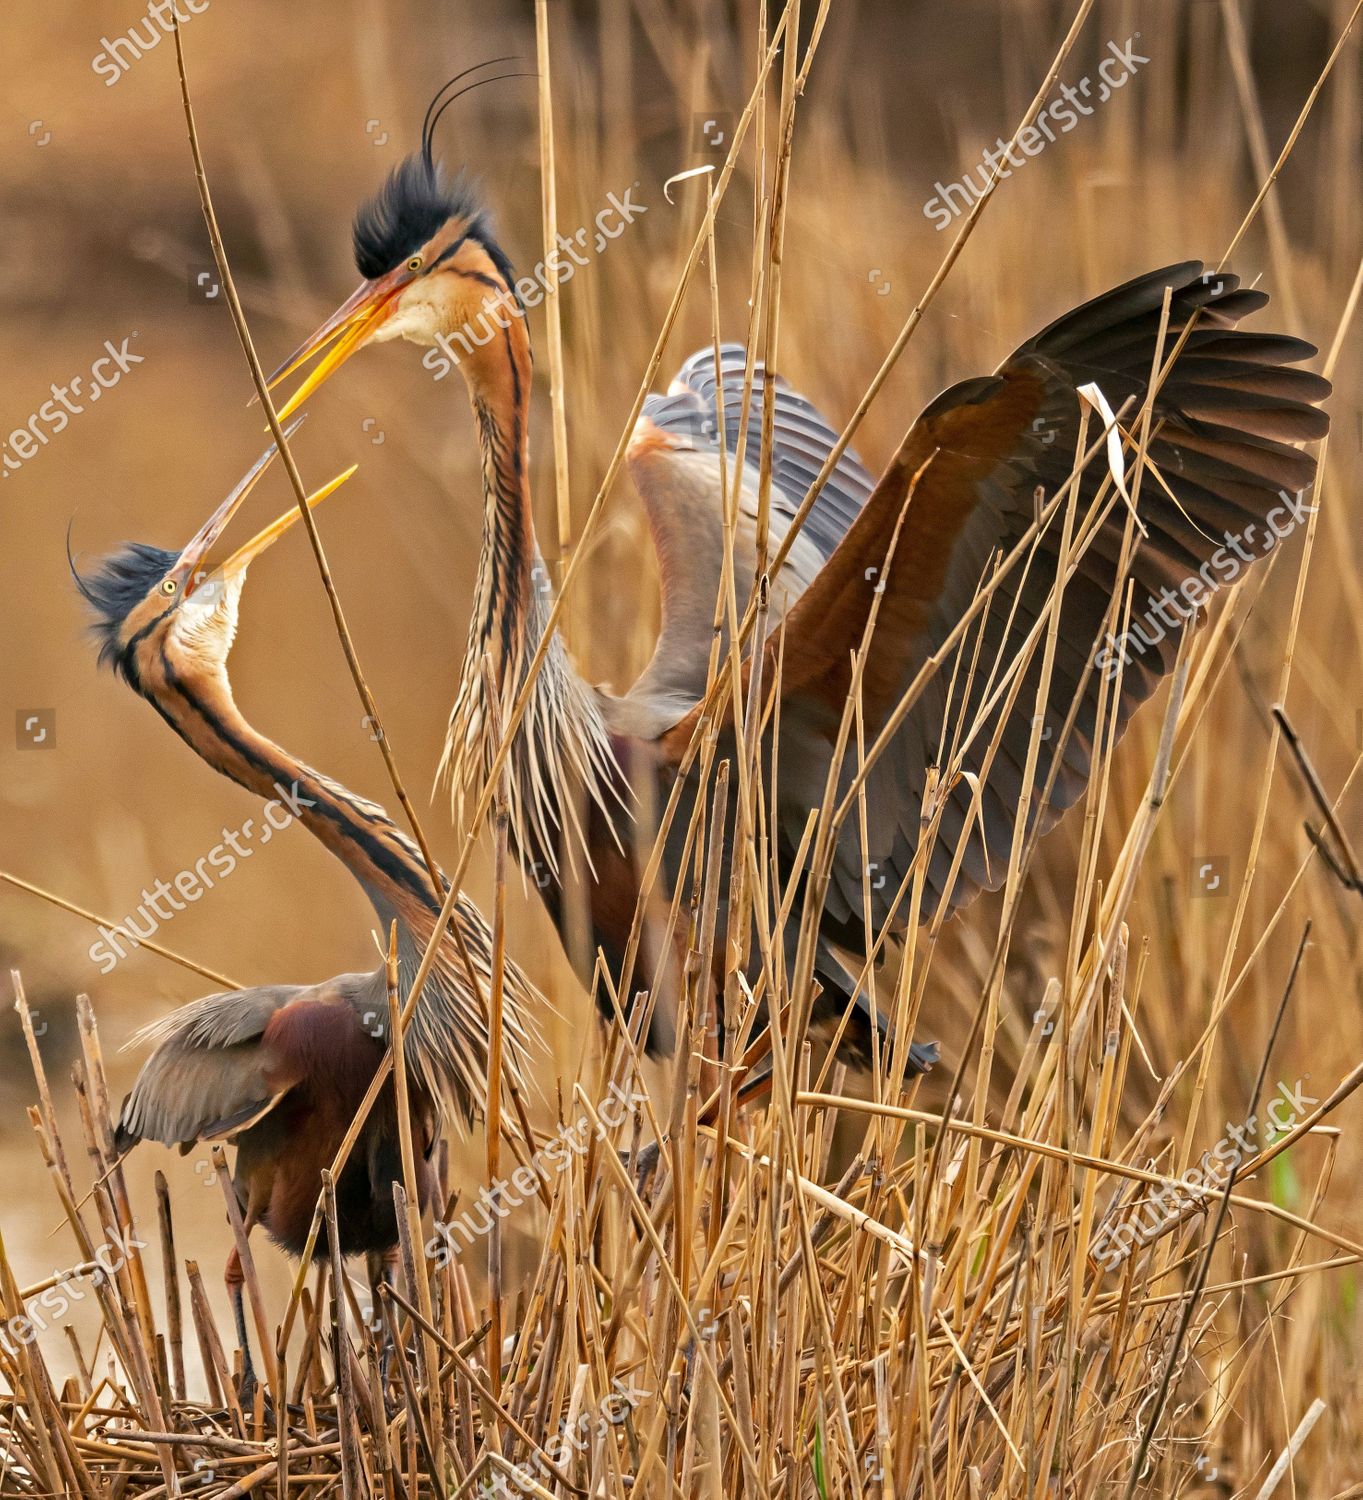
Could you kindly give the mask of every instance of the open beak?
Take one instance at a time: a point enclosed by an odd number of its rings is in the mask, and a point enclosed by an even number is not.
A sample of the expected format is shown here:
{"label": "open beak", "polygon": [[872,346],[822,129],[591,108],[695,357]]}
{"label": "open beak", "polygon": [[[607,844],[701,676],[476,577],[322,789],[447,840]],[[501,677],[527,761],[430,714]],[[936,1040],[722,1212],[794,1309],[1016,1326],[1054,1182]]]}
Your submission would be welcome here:
{"label": "open beak", "polygon": [[[276,446],[272,443],[214,512],[181,553],[178,569],[187,576],[193,576],[201,567],[210,550],[278,453]],[[291,437],[304,419],[300,417],[284,429],[285,437]]]}
{"label": "open beak", "polygon": [[365,281],[280,367],[270,378],[268,384],[271,389],[317,354],[327,351],[308,374],[301,385],[277,412],[281,419],[290,415],[363,344],[379,325],[392,315],[392,302],[414,277],[404,264],[379,279]]}
{"label": "open beak", "polygon": [[[301,513],[296,504],[263,529],[214,571],[213,577],[228,580],[244,572],[251,562],[280,538],[300,519]],[[343,485],[357,470],[358,464],[351,466],[308,497],[307,503],[309,510],[318,505]]]}
{"label": "open beak", "polygon": [[[177,571],[186,579],[186,593],[200,582],[209,553],[276,456],[276,446],[272,444],[252,466],[181,553]],[[213,572],[213,577],[225,580],[244,572],[252,560],[276,541],[301,517],[296,505],[256,535]],[[356,473],[357,465],[353,465],[307,498],[309,510],[319,504]],[[285,427],[285,437],[291,437],[304,419],[300,416]]]}

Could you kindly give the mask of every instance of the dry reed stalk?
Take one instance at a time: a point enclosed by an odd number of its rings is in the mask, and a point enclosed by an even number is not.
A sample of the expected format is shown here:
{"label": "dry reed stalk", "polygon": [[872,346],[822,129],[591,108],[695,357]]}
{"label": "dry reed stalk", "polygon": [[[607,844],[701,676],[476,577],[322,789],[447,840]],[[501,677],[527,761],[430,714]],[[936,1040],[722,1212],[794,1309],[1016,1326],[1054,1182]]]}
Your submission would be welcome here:
{"label": "dry reed stalk", "polygon": [[[812,927],[831,844],[844,826],[867,836],[865,781],[882,748],[853,693],[840,730],[857,775],[811,810],[793,870],[776,871],[762,740],[782,732],[769,681],[741,689],[739,587],[731,559],[715,617],[730,639],[714,656],[712,712],[688,762],[707,789],[684,830],[670,800],[642,869],[654,887],[666,836],[685,842],[688,878],[658,912],[641,901],[624,974],[598,973],[597,989],[620,1019],[598,1059],[568,1083],[556,1123],[584,1146],[543,1170],[518,1217],[492,1232],[493,1278],[467,1253],[436,1269],[423,1253],[409,1131],[403,1137],[402,1290],[380,1291],[379,1309],[395,1349],[387,1387],[340,1264],[331,1265],[336,1335],[319,1339],[325,1301],[299,1284],[276,1355],[291,1395],[269,1425],[239,1407],[208,1293],[189,1264],[190,1350],[176,1328],[175,1243],[164,1190],[143,1204],[108,1155],[109,1100],[90,1012],[81,1012],[82,1066],[76,1094],[87,1159],[69,1158],[32,1026],[25,1033],[39,1086],[34,1128],[79,1264],[22,1287],[0,1243],[0,1294],[10,1320],[98,1267],[99,1235],[125,1234],[156,1201],[166,1298],[152,1296],[154,1270],[133,1259],[99,1284],[99,1330],[63,1383],[47,1345],[0,1338],[0,1491],[142,1495],[196,1492],[476,1494],[499,1479],[509,1494],[936,1497],[1103,1496],[1122,1484],[1166,1497],[1209,1495],[1211,1467],[1239,1493],[1311,1493],[1329,1442],[1333,1475],[1347,1467],[1346,1440],[1307,1398],[1333,1306],[1314,1299],[1360,1261],[1336,1178],[1352,1142],[1345,1105],[1363,1078],[1324,1062],[1323,1098],[1202,1197],[1186,1196],[1149,1228],[1170,1179],[1202,1152],[1223,1111],[1243,1109],[1233,1064],[1244,1036],[1262,1037],[1266,977],[1308,902],[1319,906],[1318,943],[1301,958],[1301,1010],[1329,983],[1349,995],[1350,957],[1328,957],[1327,940],[1347,941],[1353,906],[1330,910],[1330,877],[1300,840],[1301,801],[1275,774],[1275,730],[1235,758],[1257,789],[1238,847],[1251,853],[1233,911],[1180,934],[1160,933],[1148,901],[1169,861],[1182,857],[1175,792],[1217,754],[1258,588],[1240,592],[1182,656],[1163,709],[1116,755],[1111,694],[1100,704],[1090,804],[1072,830],[1062,887],[1028,836],[1012,846],[1003,896],[959,931],[923,926],[923,862],[915,862],[895,900],[895,929],[867,930],[866,988],[890,1014],[894,1037],[861,1098],[809,1049]],[[937,828],[950,775],[984,722],[961,711],[973,688],[1018,713],[1027,663],[1051,670],[1061,594],[1118,495],[1080,513],[1075,482],[1040,511],[1025,545],[981,581],[973,613],[935,660],[951,709],[921,814],[925,837]],[[761,34],[747,121],[762,145],[753,183],[753,255],[729,287],[716,182],[647,374],[650,384],[701,255],[708,255],[708,336],[716,343],[727,298],[774,347],[798,349],[797,175],[787,181],[787,133],[807,69],[784,52],[773,121],[764,117],[777,44]],[[652,916],[691,951],[677,1060],[662,1091],[610,1123],[603,1108],[609,1082],[644,1090],[657,1079],[639,1044],[632,962]],[[986,659],[980,625],[1003,569],[1036,566],[1036,537],[1049,525],[1064,539],[1050,606],[1014,660]],[[1333,560],[1307,546],[1274,642],[1269,676],[1299,699],[1317,666],[1309,589]],[[1310,808],[1348,838],[1350,778],[1339,778],[1320,723],[1293,704],[1306,765],[1320,765]],[[763,1115],[732,1107],[742,1058],[755,1063],[759,1006],[770,1018],[774,1106]],[[698,979],[716,959],[724,971],[725,1064],[709,1079]],[[915,1026],[952,1027],[947,1067],[906,1090],[904,1047]],[[639,0],[639,30],[676,60],[689,43],[684,16]],[[1233,61],[1215,46],[1197,62],[1199,86],[1234,109]],[[1137,496],[1149,437],[1149,405],[1123,417]],[[579,59],[572,34],[555,35],[555,88],[542,84],[541,120]],[[737,790],[738,858],[721,861],[727,779]],[[637,1181],[638,1148],[651,1135],[670,1137],[650,1181]],[[403,1121],[402,1016],[392,1026],[399,1121]],[[587,543],[619,461],[619,448],[578,541]],[[1123,1228],[1135,1237],[1111,1270],[1101,1252]],[[523,1275],[510,1271],[520,1230],[535,1238]],[[759,580],[748,628],[764,635],[766,595]],[[504,864],[495,875],[499,924],[509,924]],[[695,1125],[707,1095],[719,1105],[715,1128]],[[1110,622],[1130,618],[1130,591],[1117,591]],[[738,466],[722,473],[730,527]],[[1344,358],[1348,297],[1329,362]],[[734,756],[716,749],[725,720],[734,728]],[[479,816],[495,811],[500,761]]]}

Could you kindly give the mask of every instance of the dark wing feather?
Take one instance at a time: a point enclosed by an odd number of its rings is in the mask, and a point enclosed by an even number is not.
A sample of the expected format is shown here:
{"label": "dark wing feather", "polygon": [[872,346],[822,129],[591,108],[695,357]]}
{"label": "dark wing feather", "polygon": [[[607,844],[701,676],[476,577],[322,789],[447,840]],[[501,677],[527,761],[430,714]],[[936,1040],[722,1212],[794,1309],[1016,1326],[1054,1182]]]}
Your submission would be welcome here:
{"label": "dark wing feather", "polygon": [[[885,723],[920,669],[970,608],[992,563],[1011,552],[1033,522],[1036,491],[1049,498],[1069,479],[1080,427],[1079,385],[1096,381],[1113,408],[1144,400],[1158,341],[1165,287],[1173,289],[1165,358],[1196,313],[1193,332],[1154,401],[1150,463],[1139,497],[1148,534],[1138,545],[1127,577],[1134,580],[1133,619],[1227,554],[1228,532],[1252,556],[1260,550],[1270,512],[1312,485],[1316,460],[1290,445],[1324,435],[1329,420],[1316,406],[1330,391],[1321,377],[1291,367],[1316,351],[1295,338],[1235,332],[1235,320],[1263,306],[1266,297],[1188,262],[1140,277],[1069,313],[1022,346],[994,375],[960,383],[928,405],[831,559],[787,616],[781,689],[780,818],[790,843],[823,795],[837,729],[851,682],[850,653],[860,645],[877,587],[882,598],[862,684],[868,743]],[[863,875],[873,865],[870,918],[881,922],[917,850],[925,775],[959,724],[971,724],[1049,606],[1062,534],[1057,518],[996,590],[964,649],[956,701],[947,712],[951,660],[931,679],[867,776],[869,849],[851,827],[842,836],[823,920],[825,936],[860,947],[864,934]],[[1035,786],[1051,789],[1032,826],[1049,827],[1080,797],[1092,773],[1105,614],[1115,592],[1127,511],[1116,504],[1065,589]],[[959,769],[982,777],[983,819],[971,819],[960,876],[945,897],[953,849],[965,831],[974,791],[964,776],[951,785],[927,871],[927,909],[954,908],[1003,880],[1020,800],[1042,654],[1037,648],[1024,670],[1011,713],[1000,693],[957,762]],[[1170,629],[1130,654],[1114,709],[1118,732],[1173,665],[1178,641]],[[665,759],[677,760],[691,736],[693,713],[660,742]],[[1080,484],[1078,515],[1085,513],[1107,471],[1091,462]],[[902,531],[887,569],[886,552],[902,513]],[[1072,704],[1078,704],[1072,733],[1060,734]],[[973,655],[978,663],[969,695],[963,685]],[[843,787],[855,768],[839,767]]]}

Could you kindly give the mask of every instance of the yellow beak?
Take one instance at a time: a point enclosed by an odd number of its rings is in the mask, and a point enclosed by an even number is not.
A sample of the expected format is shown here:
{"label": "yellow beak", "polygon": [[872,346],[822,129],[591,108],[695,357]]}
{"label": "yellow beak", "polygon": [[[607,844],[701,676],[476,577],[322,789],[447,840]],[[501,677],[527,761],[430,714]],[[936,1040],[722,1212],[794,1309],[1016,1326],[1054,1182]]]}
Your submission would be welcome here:
{"label": "yellow beak", "polygon": [[[195,575],[211,549],[274,459],[277,453],[276,445],[272,445],[262,454],[181,552],[176,570],[187,579]],[[285,438],[291,437],[303,420],[301,416],[284,428]]]}
{"label": "yellow beak", "polygon": [[268,382],[270,389],[324,350],[328,350],[305,378],[302,384],[277,411],[281,419],[287,418],[361,346],[382,322],[391,316],[393,299],[413,280],[413,273],[404,265],[377,279],[366,281],[281,365]]}
{"label": "yellow beak", "polygon": [[[295,505],[264,528],[215,570],[214,576],[226,580],[244,572],[251,562],[283,536],[301,517],[301,510]],[[357,471],[358,465],[354,464],[306,498],[309,511],[320,504],[343,485]]]}

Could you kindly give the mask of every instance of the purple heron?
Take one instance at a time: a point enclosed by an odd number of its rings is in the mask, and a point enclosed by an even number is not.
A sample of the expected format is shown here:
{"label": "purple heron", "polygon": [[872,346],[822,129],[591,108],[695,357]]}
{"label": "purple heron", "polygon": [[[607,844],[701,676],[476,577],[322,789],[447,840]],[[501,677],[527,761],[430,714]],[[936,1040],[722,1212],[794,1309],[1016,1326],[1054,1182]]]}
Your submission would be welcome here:
{"label": "purple heron", "polygon": [[[306,985],[268,985],[211,995],[184,1006],[138,1035],[156,1045],[124,1103],[115,1135],[120,1152],[147,1138],[188,1151],[198,1142],[224,1140],[235,1145],[234,1185],[247,1233],[258,1223],[291,1256],[303,1254],[322,1182],[385,1054],[390,1030],[385,969]],[[208,555],[274,455],[270,449],[180,552],[140,543],[127,544],[76,579],[93,612],[101,658],[208,764],[258,797],[285,801],[304,826],[358,879],[385,932],[396,922],[400,993],[408,993],[441,907],[416,846],[379,807],[311,768],[257,731],[236,705],[227,670],[247,568],[299,518],[295,508],[213,568]],[[433,1187],[432,1155],[441,1116],[467,1120],[485,1106],[489,1037],[486,1007],[491,975],[492,936],[478,908],[461,896],[405,1033],[411,1124],[421,1205]],[[391,1185],[402,1179],[394,1085],[391,1076],[364,1125],[336,1185],[341,1254],[369,1256],[371,1279],[398,1241]],[[505,970],[506,1077],[524,1087],[526,1056],[545,1003],[522,972],[509,962]],[[225,1270],[249,1383],[253,1381],[242,1297],[242,1267],[235,1247]],[[339,485],[348,473],[311,497],[315,504]],[[315,1253],[329,1250],[324,1226]]]}
{"label": "purple heron", "polygon": [[[921,412],[877,482],[849,452],[839,457],[792,542],[791,525],[837,439],[813,406],[760,364],[746,409],[741,347],[688,359],[669,395],[648,397],[627,455],[658,553],[663,621],[652,660],[631,689],[618,697],[583,680],[557,633],[549,642],[510,755],[513,841],[567,943],[566,869],[585,867],[593,945],[619,964],[644,901],[639,873],[655,831],[635,824],[638,806],[662,806],[680,776],[686,781],[662,860],[669,896],[682,880],[691,807],[704,791],[689,750],[703,710],[724,542],[719,460],[746,444],[734,564],[754,569],[764,381],[774,382],[769,545],[782,548],[760,681],[779,714],[779,743],[767,737],[767,779],[777,790],[766,820],[782,885],[791,877],[812,808],[856,794],[865,810],[837,826],[814,937],[815,1021],[843,1025],[852,1055],[865,1058],[875,1023],[863,980],[871,934],[899,920],[915,882],[918,921],[948,916],[1005,879],[1015,838],[1041,836],[1082,796],[1098,754],[1173,668],[1184,619],[1133,636],[1127,629],[1173,599],[1206,599],[1272,546],[1271,518],[1302,502],[1317,464],[1299,445],[1325,435],[1327,380],[1298,366],[1317,352],[1299,338],[1238,328],[1268,297],[1191,260],[1143,274],[1069,311],[1019,347],[994,372],[952,385]],[[281,367],[277,380],[315,358],[287,414],[362,347],[401,338],[454,355],[467,385],[482,462],[482,548],[472,621],[446,748],[446,767],[456,790],[483,779],[498,749],[493,736],[543,642],[552,599],[535,533],[528,467],[532,358],[522,293],[481,201],[463,178],[447,179],[433,156],[428,119],[421,145],[358,212],[352,233],[361,286]],[[638,954],[637,985],[673,993],[685,954],[675,947]],[[1143,442],[1138,519],[1117,492],[1111,442],[1132,474]],[[1042,650],[1063,547],[1070,547],[1053,652]],[[846,722],[857,653],[865,767]],[[1110,416],[1087,410],[1081,391],[1097,385]],[[652,1042],[666,1044],[666,1015],[658,1011]],[[1076,535],[1066,543],[1065,512],[1072,503]],[[932,1060],[925,1048],[911,1054],[910,1071]],[[488,703],[488,657],[500,704]],[[792,910],[805,907],[800,873]],[[717,754],[735,755],[732,730]]]}

